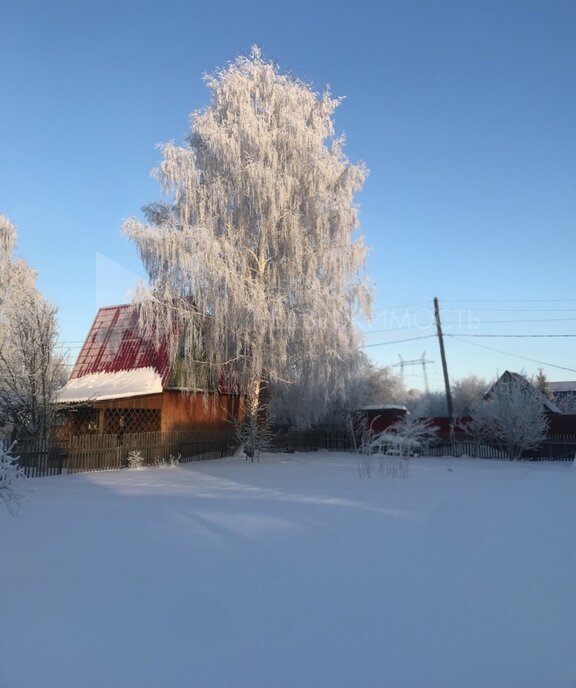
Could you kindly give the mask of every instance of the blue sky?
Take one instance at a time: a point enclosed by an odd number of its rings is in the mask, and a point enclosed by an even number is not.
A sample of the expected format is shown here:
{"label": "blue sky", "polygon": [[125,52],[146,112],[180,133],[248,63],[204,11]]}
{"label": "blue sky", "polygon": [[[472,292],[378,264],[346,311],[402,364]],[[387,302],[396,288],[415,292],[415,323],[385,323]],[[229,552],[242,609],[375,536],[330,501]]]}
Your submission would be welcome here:
{"label": "blue sky", "polygon": [[[19,228],[19,252],[39,273],[39,287],[60,309],[62,344],[76,354],[98,306],[126,301],[126,292],[142,272],[134,247],[119,234],[122,222],[160,194],[149,172],[160,160],[156,144],[172,139],[182,143],[188,128],[188,114],[209,104],[209,92],[200,78],[257,45],[285,71],[345,98],[335,116],[336,129],[347,136],[346,152],[353,162],[363,160],[372,172],[360,197],[362,231],[372,249],[367,268],[376,288],[375,321],[361,323],[369,355],[375,362],[392,364],[426,355],[432,388],[442,385],[440,361],[431,318],[433,296],[439,296],[446,333],[448,361],[453,379],[474,373],[490,378],[508,368],[535,373],[542,360],[551,380],[576,379],[576,337],[510,337],[514,335],[576,335],[575,249],[576,245],[576,3],[572,0],[382,0],[378,2],[242,2],[198,3],[188,0],[98,2],[21,0],[0,6],[0,208]],[[423,386],[419,367],[406,368],[408,385]]]}

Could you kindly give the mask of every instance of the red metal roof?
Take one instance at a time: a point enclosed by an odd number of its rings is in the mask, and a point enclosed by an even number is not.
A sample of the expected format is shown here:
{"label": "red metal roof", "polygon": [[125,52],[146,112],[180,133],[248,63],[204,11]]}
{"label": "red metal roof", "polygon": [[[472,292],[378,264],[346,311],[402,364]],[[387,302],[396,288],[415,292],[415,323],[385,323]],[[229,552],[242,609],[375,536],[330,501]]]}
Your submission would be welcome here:
{"label": "red metal roof", "polygon": [[161,375],[163,386],[166,382],[170,372],[170,365],[165,345],[157,348],[151,339],[144,337],[139,326],[137,306],[132,305],[117,306],[100,308],[72,371],[71,379],[78,378],[89,374],[103,372],[114,372],[152,367]]}

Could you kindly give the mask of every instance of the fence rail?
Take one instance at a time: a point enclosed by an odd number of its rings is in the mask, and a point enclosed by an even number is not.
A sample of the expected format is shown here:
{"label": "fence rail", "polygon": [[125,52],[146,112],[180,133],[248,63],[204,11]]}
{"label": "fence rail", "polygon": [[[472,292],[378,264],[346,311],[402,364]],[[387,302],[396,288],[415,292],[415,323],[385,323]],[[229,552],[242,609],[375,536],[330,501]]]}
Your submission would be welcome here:
{"label": "fence rail", "polygon": [[181,463],[214,459],[231,455],[237,449],[233,431],[215,430],[217,431],[191,431],[126,433],[122,435],[84,435],[74,436],[65,442],[48,440],[42,441],[21,441],[14,445],[12,453],[19,458],[19,465],[24,471],[27,477],[40,477],[72,473],[119,469],[127,466],[130,452],[134,451],[139,452],[144,466],[156,465],[169,461],[170,457],[178,457]]}

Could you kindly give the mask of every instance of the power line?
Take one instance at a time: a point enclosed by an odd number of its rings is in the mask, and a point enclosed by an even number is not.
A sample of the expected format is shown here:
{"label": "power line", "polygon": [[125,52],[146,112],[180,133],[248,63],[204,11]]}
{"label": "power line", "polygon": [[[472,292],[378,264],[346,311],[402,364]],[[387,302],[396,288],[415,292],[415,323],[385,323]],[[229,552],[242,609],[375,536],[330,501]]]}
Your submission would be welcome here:
{"label": "power line", "polygon": [[368,344],[362,346],[359,348],[365,348],[400,343],[414,341],[432,338],[436,336],[435,333],[431,335],[427,335],[416,337],[404,339],[376,343]]}
{"label": "power line", "polygon": [[[550,319],[529,319],[507,320],[490,320],[480,321],[475,325],[498,324],[536,323],[568,322],[572,322],[576,321],[576,318],[554,318]],[[415,324],[392,328],[386,328],[378,330],[362,330],[364,334],[379,334],[388,332],[403,331],[401,330],[425,329],[433,327],[432,321],[430,324],[422,325]],[[461,322],[448,322],[443,323],[443,327],[462,327],[463,323]]]}
{"label": "power line", "polygon": [[576,372],[576,369],[569,368],[564,366],[561,366],[536,359],[530,358],[516,354],[504,351],[475,342],[471,342],[451,334],[452,338],[458,341],[494,352],[524,360],[542,365],[572,372]]}
{"label": "power line", "polygon": [[564,299],[443,299],[444,302],[473,303],[555,303],[576,302],[576,299],[572,298],[568,298]]}
{"label": "power line", "polygon": [[[576,312],[576,307],[566,308],[496,308],[474,308],[467,309],[473,312],[525,312],[530,313],[543,312],[547,313],[552,312]],[[459,312],[466,309],[460,308]]]}
{"label": "power line", "polygon": [[467,334],[457,335],[448,333],[444,335],[455,338],[462,337],[487,338],[572,338],[576,337],[576,334]]}
{"label": "power line", "polygon": [[[560,318],[538,319],[527,319],[505,320],[483,320],[477,323],[481,325],[486,324],[499,324],[522,323],[529,322],[538,323],[557,322],[576,321],[576,318],[573,317],[569,318]],[[461,324],[459,323],[446,323],[449,324]]]}

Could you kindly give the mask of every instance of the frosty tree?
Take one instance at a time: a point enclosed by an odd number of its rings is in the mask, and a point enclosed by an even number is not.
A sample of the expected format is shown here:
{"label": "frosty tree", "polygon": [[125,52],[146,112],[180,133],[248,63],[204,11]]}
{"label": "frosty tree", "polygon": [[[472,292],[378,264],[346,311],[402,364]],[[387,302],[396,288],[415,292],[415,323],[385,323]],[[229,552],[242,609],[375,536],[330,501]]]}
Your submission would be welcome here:
{"label": "frosty tree", "polygon": [[57,335],[56,309],[45,300],[35,286],[35,274],[23,260],[14,260],[12,255],[16,244],[16,230],[6,216],[0,215],[0,423],[11,427],[11,437],[43,438],[47,435],[54,410],[51,404],[55,390],[63,383],[63,360],[54,353]]}
{"label": "frosty tree", "polygon": [[361,237],[353,237],[359,215],[352,197],[362,186],[367,170],[361,165],[352,165],[343,153],[343,139],[334,137],[332,115],[340,101],[326,92],[319,96],[307,84],[282,73],[254,47],[250,57],[241,57],[206,80],[212,94],[210,106],[191,115],[191,130],[184,147],[169,143],[162,147],[163,160],[157,172],[165,198],[145,208],[148,225],[131,218],[123,229],[136,244],[152,284],[142,299],[143,322],[155,323],[158,337],[168,337],[172,356],[183,355],[187,387],[202,387],[207,364],[216,379],[224,379],[246,395],[248,418],[256,417],[264,385],[298,385],[298,403],[307,423],[322,413],[327,401],[345,390],[347,376],[358,355],[358,338],[352,320],[357,309],[369,311],[370,293],[362,278],[366,249]]}
{"label": "frosty tree", "polygon": [[12,515],[16,514],[18,508],[23,501],[24,495],[22,491],[19,487],[25,478],[25,472],[18,466],[19,458],[12,454],[12,447],[6,448],[0,439],[0,501],[4,502],[7,509]]}
{"label": "frosty tree", "polygon": [[549,400],[554,401],[554,396],[552,392],[548,378],[542,368],[538,368],[538,372],[533,381],[534,386]]}
{"label": "frosty tree", "polygon": [[545,397],[521,375],[510,375],[505,379],[500,379],[487,394],[485,399],[477,403],[471,410],[471,420],[461,427],[479,444],[486,442],[496,444],[505,452],[511,460],[519,459],[525,451],[538,448],[547,438],[549,422],[544,403]]}
{"label": "frosty tree", "polygon": [[554,401],[555,404],[560,410],[563,414],[576,414],[576,393],[570,393],[560,396],[555,396]]}
{"label": "frosty tree", "polygon": [[481,401],[489,386],[486,380],[475,375],[471,375],[455,381],[452,386],[452,391],[453,403],[455,415],[463,415],[469,413],[472,407],[476,404]]}

